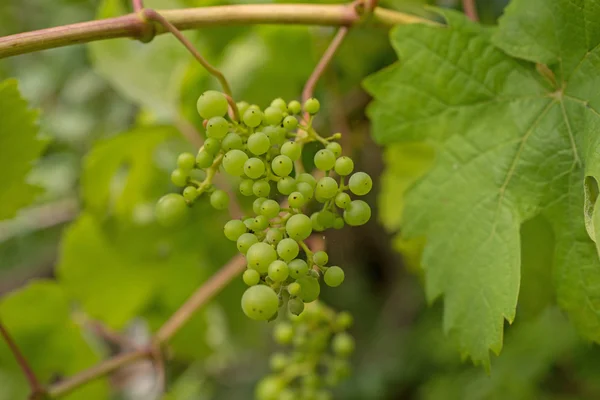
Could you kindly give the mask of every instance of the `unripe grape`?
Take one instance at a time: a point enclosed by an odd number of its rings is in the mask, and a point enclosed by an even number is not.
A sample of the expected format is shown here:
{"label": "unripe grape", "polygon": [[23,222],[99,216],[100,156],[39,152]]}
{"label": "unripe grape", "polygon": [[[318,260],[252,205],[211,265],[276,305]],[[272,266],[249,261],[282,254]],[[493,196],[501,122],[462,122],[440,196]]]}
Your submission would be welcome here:
{"label": "unripe grape", "polygon": [[280,193],[284,195],[288,195],[290,194],[295,190],[296,186],[296,182],[294,178],[289,176],[286,176],[277,182],[277,188]]}
{"label": "unripe grape", "polygon": [[295,240],[303,240],[307,238],[312,232],[312,225],[311,221],[309,217],[303,214],[296,214],[289,218],[286,224],[286,231],[289,237]]}
{"label": "unripe grape", "polygon": [[337,174],[341,176],[346,176],[353,172],[354,167],[354,163],[351,158],[344,156],[342,156],[335,161],[335,164],[334,169]]}
{"label": "unripe grape", "polygon": [[217,139],[223,139],[228,132],[229,128],[229,124],[226,119],[220,116],[214,117],[209,119],[207,123],[206,128],[207,137]]}
{"label": "unripe grape", "polygon": [[345,225],[344,220],[342,217],[336,217],[333,224],[333,228],[337,230],[342,229],[344,226]]}
{"label": "unripe grape", "polygon": [[309,183],[303,182],[297,182],[296,186],[296,190],[301,193],[304,197],[305,201],[306,202],[312,199],[314,195],[314,189]]}
{"label": "unripe grape", "polygon": [[245,196],[252,196],[253,194],[253,189],[254,181],[250,179],[244,179],[240,182],[239,187],[240,193]]}
{"label": "unripe grape", "polygon": [[313,278],[318,279],[320,277],[319,272],[313,269],[310,269],[308,275]]}
{"label": "unripe grape", "polygon": [[281,110],[282,113],[288,111],[286,103],[282,98],[277,98],[272,101],[270,105],[271,107],[275,107]]}
{"label": "unripe grape", "polygon": [[348,329],[352,324],[353,322],[353,318],[351,314],[347,312],[343,311],[345,312],[340,312],[337,316],[335,322],[337,329],[342,330]]}
{"label": "unripe grape", "polygon": [[277,107],[276,107],[271,106],[266,108],[264,112],[265,122],[269,125],[279,125],[281,122],[283,118],[283,113],[281,109]]}
{"label": "unripe grape", "polygon": [[297,128],[298,124],[298,120],[293,116],[288,116],[286,117],[285,117],[282,124],[284,128],[288,130],[289,131],[291,131]]}
{"label": "unripe grape", "polygon": [[349,182],[349,187],[351,192],[357,195],[365,195],[371,191],[372,185],[372,181],[371,177],[367,174],[363,172],[357,172],[350,177]]}
{"label": "unripe grape", "polygon": [[336,287],[343,283],[345,276],[344,271],[340,267],[336,266],[332,266],[327,269],[323,277],[326,284],[331,287]]}
{"label": "unripe grape", "polygon": [[324,251],[318,251],[314,253],[313,258],[313,262],[319,266],[324,266],[327,264],[328,260],[328,254]]}
{"label": "unripe grape", "polygon": [[345,210],[343,214],[344,221],[351,226],[359,226],[365,224],[370,218],[371,214],[371,210],[369,205],[365,202],[361,200],[353,200],[348,206]]}
{"label": "unripe grape", "polygon": [[282,345],[290,344],[293,338],[294,332],[293,326],[289,323],[285,322],[281,322],[274,326],[273,335],[276,342]]}
{"label": "unripe grape", "polygon": [[249,107],[250,106],[249,103],[245,102],[246,101],[242,101],[237,103],[236,104],[237,108],[240,115],[243,115],[245,112]]}
{"label": "unripe grape", "polygon": [[243,119],[244,124],[251,128],[259,126],[262,122],[263,117],[263,113],[259,110],[257,110],[253,108],[249,108],[244,114],[242,119]]}
{"label": "unripe grape", "polygon": [[290,295],[294,296],[298,296],[300,292],[301,288],[300,284],[296,283],[298,282],[293,282],[288,285],[287,289]]}
{"label": "unripe grape", "polygon": [[219,210],[223,210],[227,208],[229,204],[229,197],[227,193],[225,191],[221,190],[216,190],[211,194],[210,199],[210,203],[215,209]]}
{"label": "unripe grape", "polygon": [[289,141],[284,143],[281,147],[281,154],[286,156],[288,157],[293,161],[295,161],[299,159],[301,155],[302,147],[301,145],[297,143],[292,141]]}
{"label": "unripe grape", "polygon": [[189,175],[187,172],[179,168],[177,168],[172,171],[171,176],[171,182],[177,186],[182,187],[186,186]]}
{"label": "unripe grape", "polygon": [[306,276],[298,279],[297,280],[301,287],[300,295],[299,296],[304,303],[309,303],[315,300],[319,297],[320,291],[320,286],[318,280],[310,276]]}
{"label": "unripe grape", "polygon": [[253,226],[253,230],[256,231],[262,231],[268,227],[269,225],[269,219],[263,215],[259,215],[254,218]]}
{"label": "unripe grape", "polygon": [[278,204],[277,201],[271,199],[267,199],[262,203],[260,211],[261,214],[270,219],[275,217],[279,214],[280,210],[279,202]]}
{"label": "unripe grape", "polygon": [[286,177],[292,172],[293,168],[293,164],[292,160],[288,157],[284,155],[279,155],[273,159],[271,165],[273,172],[277,175],[281,177]]}
{"label": "unripe grape", "polygon": [[277,259],[277,254],[275,250],[270,244],[259,242],[252,245],[248,250],[246,254],[246,258],[248,263],[248,267],[251,268],[256,269],[259,273],[264,274],[268,272],[268,268],[271,263]]}
{"label": "unripe grape", "polygon": [[192,186],[187,186],[182,193],[185,200],[189,202],[193,202],[198,196],[198,192],[196,188]]}
{"label": "unripe grape", "polygon": [[293,114],[298,114],[300,113],[302,109],[302,105],[298,101],[294,100],[289,102],[287,107],[290,113]]}
{"label": "unripe grape", "polygon": [[223,139],[221,143],[221,148],[226,152],[235,149],[241,150],[243,146],[243,142],[241,136],[236,133],[228,133]]}
{"label": "unripe grape", "polygon": [[236,220],[231,220],[226,223],[224,227],[224,233],[227,239],[236,242],[242,234],[246,233],[247,229],[243,221],[235,219]]}
{"label": "unripe grape", "polygon": [[336,158],[333,152],[327,149],[321,149],[315,154],[314,159],[314,163],[317,168],[323,171],[327,171],[333,169],[335,164]]}
{"label": "unripe grape", "polygon": [[[282,144],[286,140],[285,135],[287,131],[283,128],[279,126],[267,126],[262,130],[267,136],[269,138],[271,145]],[[271,148],[272,151],[277,149]]]}
{"label": "unripe grape", "polygon": [[317,217],[320,224],[326,229],[332,227],[334,223],[336,216],[337,215],[328,210],[322,210],[322,211],[318,213],[318,217]]}
{"label": "unripe grape", "polygon": [[299,253],[299,247],[298,243],[294,240],[289,238],[285,238],[280,241],[277,245],[277,253],[281,259],[288,262],[296,258]]}
{"label": "unripe grape", "polygon": [[245,161],[244,166],[244,172],[248,177],[252,179],[256,179],[262,176],[265,172],[265,167],[264,163],[260,158],[252,157]]}
{"label": "unripe grape", "polygon": [[239,252],[243,254],[246,254],[250,247],[255,244],[258,243],[258,239],[255,234],[249,233],[244,233],[239,237],[237,241],[236,246]]}
{"label": "unripe grape", "polygon": [[308,264],[304,260],[296,258],[289,262],[288,265],[289,270],[289,274],[292,278],[297,279],[304,277],[308,274]]}
{"label": "unripe grape", "polygon": [[257,132],[251,135],[250,135],[247,142],[248,150],[252,153],[256,155],[261,155],[265,153],[270,149],[271,143],[269,139],[265,133]]}
{"label": "unripe grape", "polygon": [[178,157],[177,162],[178,168],[179,168],[184,171],[189,171],[193,169],[195,165],[195,158],[191,153],[185,152],[186,153],[181,153]]}
{"label": "unripe grape", "polygon": [[198,98],[197,105],[197,109],[201,117],[205,119],[209,119],[213,117],[218,116],[222,117],[227,113],[228,109],[228,103],[225,95],[217,91],[210,90],[205,92]]}
{"label": "unripe grape", "polygon": [[289,361],[286,355],[282,353],[274,353],[271,357],[269,363],[270,366],[272,370],[277,371],[282,371],[287,365]]}
{"label": "unripe grape", "polygon": [[276,228],[272,228],[267,231],[266,237],[266,241],[271,244],[277,245],[282,239],[283,241],[283,234],[280,229]]}
{"label": "unripe grape", "polygon": [[331,199],[337,194],[338,190],[338,184],[333,178],[329,177],[324,177],[319,180],[315,188],[315,196],[323,198],[327,200]]}
{"label": "unripe grape", "polygon": [[288,300],[288,309],[291,314],[296,315],[296,316],[301,314],[304,310],[305,306],[303,301],[299,299],[295,298],[292,298]]}
{"label": "unripe grape", "polygon": [[279,307],[279,300],[277,294],[270,287],[263,285],[256,285],[248,288],[244,293],[241,300],[242,309],[249,318],[256,320],[268,320],[275,315]]}
{"label": "unripe grape", "polygon": [[196,163],[199,168],[203,168],[204,169],[209,167],[212,165],[214,158],[210,153],[204,150],[200,150],[197,155],[196,158]]}
{"label": "unripe grape", "polygon": [[335,354],[345,357],[350,355],[354,350],[355,346],[355,342],[353,337],[349,334],[345,332],[342,332],[335,335],[332,340],[332,347]]}
{"label": "unripe grape", "polygon": [[267,180],[259,180],[254,182],[253,187],[253,192],[255,196],[264,197],[268,196],[270,192],[271,187]]}
{"label": "unripe grape", "polygon": [[335,203],[337,207],[344,209],[350,204],[351,200],[350,196],[346,193],[344,192],[340,192],[342,193],[337,194],[335,198]]}
{"label": "unripe grape", "polygon": [[306,202],[306,201],[302,193],[298,192],[292,192],[288,197],[288,203],[290,207],[295,208],[299,208],[303,206]]}
{"label": "unripe grape", "polygon": [[308,113],[313,115],[317,113],[318,113],[319,109],[320,109],[320,105],[319,101],[315,98],[309,98],[304,104],[304,111]]}
{"label": "unripe grape", "polygon": [[261,208],[264,201],[268,200],[264,197],[259,197],[253,201],[252,209],[255,214],[261,214]]}
{"label": "unripe grape", "polygon": [[239,149],[234,149],[227,152],[224,156],[222,164],[224,169],[229,175],[236,176],[242,176],[244,173],[244,165],[248,158],[247,154]]}
{"label": "unripe grape", "polygon": [[252,269],[247,269],[243,274],[243,279],[244,283],[248,286],[253,286],[258,284],[260,280],[260,275],[256,270]]}
{"label": "unripe grape", "polygon": [[325,230],[326,229],[320,221],[320,217],[319,219],[320,212],[316,212],[311,215],[311,220],[312,226],[314,231],[321,232]]}
{"label": "unripe grape", "polygon": [[287,264],[283,261],[279,260],[275,260],[269,265],[268,270],[268,276],[275,282],[282,282],[286,280],[289,274],[289,269]]}
{"label": "unripe grape", "polygon": [[336,158],[341,156],[342,152],[342,148],[340,144],[336,142],[330,142],[325,148],[333,152]]}
{"label": "unripe grape", "polygon": [[189,211],[187,204],[184,198],[178,194],[173,193],[162,196],[157,203],[155,211],[156,220],[161,225],[167,227],[174,227],[182,224],[186,219],[188,217]]}
{"label": "unripe grape", "polygon": [[203,149],[208,153],[214,156],[218,153],[221,147],[221,145],[218,139],[211,138],[207,138],[204,143]]}

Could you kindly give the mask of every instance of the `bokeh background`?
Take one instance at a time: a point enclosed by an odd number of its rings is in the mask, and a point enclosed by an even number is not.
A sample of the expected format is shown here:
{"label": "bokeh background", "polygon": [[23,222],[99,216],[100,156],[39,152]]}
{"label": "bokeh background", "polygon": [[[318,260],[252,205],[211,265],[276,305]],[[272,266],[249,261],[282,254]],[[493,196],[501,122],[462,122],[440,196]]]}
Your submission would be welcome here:
{"label": "bokeh background", "polygon": [[[74,373],[120,350],[103,337],[102,329],[111,329],[137,343],[145,343],[152,333],[208,277],[236,253],[220,232],[227,215],[195,206],[193,223],[177,231],[166,231],[154,225],[152,204],[164,193],[176,190],[167,179],[178,152],[192,148],[182,137],[203,131],[194,107],[198,94],[217,85],[172,37],[162,36],[147,45],[124,39],[68,47],[0,60],[0,78],[18,78],[20,91],[33,107],[40,108],[40,133],[49,143],[28,179],[43,189],[33,205],[11,220],[0,221],[0,314],[43,380],[52,381]],[[353,376],[335,391],[337,400],[404,399],[442,400],[525,399],[600,399],[600,350],[579,338],[553,301],[549,254],[539,248],[552,234],[544,220],[532,220],[523,226],[523,279],[516,323],[506,327],[504,350],[499,357],[494,356],[490,373],[464,360],[443,333],[441,301],[429,306],[424,299],[419,261],[422,242],[403,240],[399,223],[403,192],[428,166],[433,156],[428,148],[401,144],[383,149],[371,141],[365,109],[370,99],[360,86],[363,78],[397,60],[383,28],[355,27],[315,91],[325,108],[317,122],[321,132],[344,132],[344,151],[377,180],[369,199],[376,213],[367,226],[326,233],[329,258],[346,270],[346,282],[340,288],[324,290],[321,298],[335,309],[351,311],[356,321],[351,331],[357,341]],[[68,399],[232,399],[251,399],[255,383],[268,372],[268,357],[277,347],[270,338],[270,326],[249,321],[238,308],[243,286],[239,278],[196,316],[174,339],[167,370],[168,395],[156,394],[153,367],[143,361],[72,394]],[[296,99],[333,32],[332,28],[275,26],[209,28],[185,34],[228,76],[237,100],[266,105],[273,98]],[[4,0],[0,2],[0,36],[129,12],[129,2],[117,0]],[[26,399],[27,386],[8,350],[0,343],[0,400]],[[506,5],[504,0],[479,0],[478,7],[482,21],[492,27]],[[223,4],[218,0],[163,0],[146,2],[157,9]],[[381,2],[384,7],[425,15],[424,1],[390,0]],[[460,1],[440,0],[427,3],[461,10]]]}

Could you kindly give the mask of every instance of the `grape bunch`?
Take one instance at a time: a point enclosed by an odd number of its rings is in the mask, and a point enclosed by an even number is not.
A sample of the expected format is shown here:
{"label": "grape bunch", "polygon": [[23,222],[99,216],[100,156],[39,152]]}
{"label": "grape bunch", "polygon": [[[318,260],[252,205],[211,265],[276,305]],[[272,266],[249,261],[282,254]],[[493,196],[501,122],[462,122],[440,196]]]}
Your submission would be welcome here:
{"label": "grape bunch", "polygon": [[[331,228],[340,229],[345,225],[356,226],[365,224],[371,216],[371,209],[365,201],[351,198],[350,193],[356,196],[366,195],[372,189],[372,179],[365,172],[354,172],[354,164],[351,158],[342,155],[342,146],[337,142],[342,134],[323,137],[312,126],[313,119],[320,109],[320,102],[312,97],[303,104],[295,100],[288,103],[281,99],[275,99],[262,111],[258,106],[240,102],[233,108],[224,94],[216,91],[206,91],[199,97],[197,104],[198,112],[204,120],[207,138],[203,146],[195,157],[189,153],[183,153],[178,157],[176,169],[172,172],[171,179],[174,184],[183,188],[182,194],[168,194],[159,200],[156,211],[157,220],[164,225],[173,226],[185,220],[187,208],[204,194],[209,195],[210,205],[219,210],[228,208],[229,194],[214,187],[213,178],[220,169],[239,180],[240,195],[254,198],[251,215],[228,221],[224,227],[225,236],[236,243],[237,249],[246,257],[247,267],[242,279],[249,287],[242,296],[242,309],[247,316],[256,320],[272,320],[276,317],[281,304],[287,299],[287,307],[293,315],[301,314],[306,304],[319,298],[321,278],[328,286],[335,287],[344,281],[344,271],[338,266],[329,265],[328,254],[323,251],[312,251],[307,243],[310,234]],[[314,154],[314,164],[317,170],[314,174],[305,173],[301,160],[304,145],[310,142],[319,142],[323,147]],[[195,179],[201,173],[203,180]]]}
{"label": "grape bunch", "polygon": [[318,301],[307,305],[306,310],[299,316],[290,318],[290,321],[278,322],[274,328],[274,339],[278,344],[292,347],[288,353],[280,352],[274,353],[270,360],[271,373],[262,379],[256,387],[256,400],[328,400],[333,398],[329,389],[348,376],[350,371],[348,357],[353,353],[355,345],[354,340],[346,331],[352,323],[352,316],[346,312],[336,313]]}

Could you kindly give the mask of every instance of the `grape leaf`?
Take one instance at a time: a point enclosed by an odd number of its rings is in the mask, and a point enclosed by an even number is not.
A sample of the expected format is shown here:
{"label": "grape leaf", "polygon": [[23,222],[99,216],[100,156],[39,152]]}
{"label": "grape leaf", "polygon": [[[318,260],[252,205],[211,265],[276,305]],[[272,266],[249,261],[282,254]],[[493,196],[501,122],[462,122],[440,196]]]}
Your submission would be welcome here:
{"label": "grape leaf", "polygon": [[0,165],[3,171],[0,180],[2,187],[0,191],[0,220],[13,217],[18,209],[30,203],[39,192],[39,188],[28,184],[26,180],[33,163],[40,155],[45,147],[46,143],[38,138],[37,112],[28,108],[27,102],[23,99],[19,93],[16,80],[7,80],[0,83],[0,108],[2,112],[0,119]]}
{"label": "grape leaf", "polygon": [[[559,301],[586,336],[600,341],[598,305],[593,299],[600,291],[581,274],[596,276],[600,271],[597,255],[584,227],[584,176],[587,161],[593,163],[599,121],[595,106],[597,74],[591,68],[596,58],[588,56],[596,44],[594,23],[583,23],[581,13],[571,12],[566,1],[549,0],[542,3],[555,12],[543,12],[531,21],[528,10],[538,10],[530,2],[516,1],[503,19],[492,43],[493,32],[467,20],[465,16],[452,12],[444,12],[448,27],[416,25],[397,27],[390,37],[401,61],[367,79],[364,86],[376,97],[369,109],[376,139],[381,143],[428,141],[436,148],[436,159],[433,169],[411,189],[407,196],[403,224],[404,232],[409,236],[425,235],[427,239],[422,261],[426,276],[426,291],[430,302],[444,294],[444,329],[459,342],[460,352],[489,367],[489,348],[497,354],[501,351],[504,319],[512,322],[515,316],[520,279],[520,223],[543,212],[557,232],[555,260]],[[522,29],[532,31],[529,47],[514,56],[526,53],[537,65],[513,57],[501,50],[511,51],[510,31],[522,20]],[[550,31],[559,45],[548,53],[548,43],[535,43],[535,39]],[[587,1],[586,21],[600,19],[600,9],[595,2]],[[559,21],[552,30],[546,26],[557,13],[569,21]]]}
{"label": "grape leaf", "polygon": [[[70,306],[67,296],[57,283],[49,281],[37,281],[4,297],[0,303],[0,318],[40,380],[47,382],[58,376],[71,375],[95,364],[100,359],[84,338],[80,329],[70,318]],[[12,384],[0,391],[0,399],[4,400],[26,398],[28,388],[23,376],[10,351],[4,342],[0,340],[0,371],[10,374]],[[108,387],[106,380],[97,380],[64,398],[72,400],[80,399],[99,400],[109,398]]]}

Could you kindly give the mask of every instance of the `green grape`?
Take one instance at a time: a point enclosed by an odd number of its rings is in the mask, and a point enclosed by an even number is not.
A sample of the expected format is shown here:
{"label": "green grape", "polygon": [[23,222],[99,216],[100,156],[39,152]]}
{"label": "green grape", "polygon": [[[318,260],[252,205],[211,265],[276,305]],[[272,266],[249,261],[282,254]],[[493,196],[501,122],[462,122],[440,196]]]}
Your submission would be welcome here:
{"label": "green grape", "polygon": [[333,178],[329,177],[324,177],[319,180],[315,188],[315,196],[323,198],[329,200],[336,196],[338,189],[338,184]]}
{"label": "green grape", "polygon": [[283,112],[287,112],[288,111],[286,103],[282,98],[278,98],[274,100],[273,100],[270,105],[271,107],[275,107],[279,109]]}
{"label": "green grape", "polygon": [[294,329],[292,324],[285,322],[281,322],[276,324],[273,330],[273,334],[275,341],[279,344],[283,345],[290,344],[292,341],[294,333]]}
{"label": "green grape", "polygon": [[272,228],[267,231],[266,237],[266,241],[271,244],[277,245],[282,239],[283,241],[283,234],[280,229],[276,228]]}
{"label": "green grape", "polygon": [[342,152],[342,148],[340,144],[336,142],[330,142],[325,148],[333,152],[336,158],[341,156]]}
{"label": "green grape", "polygon": [[211,138],[207,138],[204,143],[203,147],[204,151],[214,156],[218,153],[221,147],[221,144],[218,139]]}
{"label": "green grape", "polygon": [[[287,131],[279,126],[268,126],[263,129],[263,132],[266,134],[272,145],[277,144],[281,144],[286,140],[285,135]],[[273,148],[272,148],[272,150],[277,150]]]}
{"label": "green grape", "polygon": [[241,300],[242,309],[249,318],[256,320],[268,320],[275,315],[279,307],[279,300],[277,294],[270,287],[263,285],[256,285],[248,288],[244,293]]}
{"label": "green grape", "polygon": [[243,115],[243,122],[249,127],[253,128],[259,126],[262,122],[263,117],[263,113],[259,110],[253,108],[249,108]]}
{"label": "green grape", "polygon": [[289,269],[287,264],[283,261],[279,260],[275,260],[269,265],[268,270],[268,276],[275,282],[282,282],[286,280],[289,274]]}
{"label": "green grape", "polygon": [[210,199],[210,203],[215,209],[219,210],[223,210],[227,208],[229,204],[229,197],[227,193],[225,191],[221,190],[216,190],[211,194]]}
{"label": "green grape", "polygon": [[254,226],[255,222],[254,218],[245,218],[243,222],[247,228],[247,229],[252,231],[254,230]]}
{"label": "green grape", "polygon": [[288,197],[288,203],[290,207],[295,208],[299,208],[303,206],[306,202],[304,195],[300,192],[292,192]]}
{"label": "green grape", "polygon": [[236,103],[236,105],[238,109],[239,115],[243,115],[245,112],[249,107],[250,106],[249,103],[245,102],[246,101],[243,101]]}
{"label": "green grape", "polygon": [[303,214],[296,214],[289,218],[287,222],[285,227],[287,233],[289,237],[295,240],[303,240],[309,237],[312,232],[312,225],[311,221],[309,217]]}
{"label": "green grape", "polygon": [[314,98],[309,98],[311,99],[306,100],[304,104],[304,111],[312,115],[317,114],[320,108],[320,104],[318,100]]}
{"label": "green grape", "polygon": [[183,196],[185,200],[189,202],[193,202],[198,196],[198,192],[196,188],[192,186],[187,186],[183,191]]}
{"label": "green grape", "polygon": [[368,204],[361,200],[353,200],[348,206],[345,210],[343,214],[344,221],[351,226],[357,226],[364,225],[370,219],[371,215],[371,210]]}
{"label": "green grape", "polygon": [[265,173],[265,164],[261,159],[254,157],[247,159],[244,165],[244,172],[249,178],[253,179],[257,179]]}
{"label": "green grape", "polygon": [[301,314],[304,310],[305,306],[304,307],[304,302],[299,299],[295,298],[292,298],[288,300],[288,309],[290,313],[297,316]]}
{"label": "green grape", "polygon": [[336,287],[343,283],[345,276],[344,271],[340,267],[336,266],[332,266],[327,269],[324,275],[324,280],[327,285],[331,287]]}
{"label": "green grape", "polygon": [[160,198],[156,205],[155,214],[157,222],[164,227],[174,227],[182,224],[187,219],[189,212],[187,204],[184,198],[180,194],[171,193]]}
{"label": "green grape", "polygon": [[270,141],[266,134],[261,132],[257,132],[251,135],[250,135],[247,142],[248,150],[252,153],[256,155],[261,155],[267,152],[271,145]]}
{"label": "green grape", "polygon": [[293,164],[292,160],[288,157],[284,155],[279,155],[273,159],[271,164],[272,170],[275,174],[281,177],[286,177],[292,172],[293,168]]}
{"label": "green grape", "polygon": [[295,190],[296,186],[296,181],[293,177],[287,176],[280,179],[277,183],[277,188],[280,193],[284,195],[288,195],[290,194]]}
{"label": "green grape", "polygon": [[303,182],[297,182],[296,187],[297,191],[301,193],[304,196],[305,202],[310,201],[313,197],[314,193],[314,189],[309,183]]}
{"label": "green grape", "polygon": [[315,154],[314,159],[314,163],[317,168],[323,171],[327,171],[333,169],[335,164],[336,158],[333,152],[327,149],[321,149]]}
{"label": "green grape", "polygon": [[321,267],[326,265],[328,261],[328,254],[324,251],[318,251],[314,253],[313,258],[313,262],[319,266],[321,266]]}
{"label": "green grape", "polygon": [[203,168],[204,169],[209,167],[212,165],[214,158],[209,152],[202,149],[198,153],[196,157],[196,163],[199,168]]}
{"label": "green grape", "polygon": [[227,222],[224,227],[224,233],[227,239],[236,242],[242,234],[246,233],[247,229],[243,221],[235,219]]}
{"label": "green grape", "polygon": [[291,131],[297,128],[298,124],[298,120],[293,116],[288,116],[283,119],[282,125],[286,130]]}
{"label": "green grape", "polygon": [[340,332],[335,335],[332,340],[332,348],[335,354],[340,355],[338,356],[346,357],[352,354],[355,348],[355,342],[353,337],[349,334],[345,332]]}
{"label": "green grape", "polygon": [[348,329],[353,323],[353,318],[351,314],[347,312],[343,311],[345,312],[340,312],[337,316],[335,322],[337,329],[342,330]]}
{"label": "green grape", "polygon": [[349,187],[351,192],[357,195],[365,195],[371,191],[372,185],[372,181],[371,177],[367,174],[363,172],[357,172],[350,177],[349,182]]}
{"label": "green grape", "polygon": [[306,276],[309,270],[308,265],[304,260],[297,258],[288,263],[289,273],[290,276],[295,279],[299,279]]}
{"label": "green grape", "polygon": [[345,225],[344,220],[342,217],[336,217],[333,224],[333,228],[337,230],[342,229],[344,226]]}
{"label": "green grape", "polygon": [[296,178],[297,182],[303,182],[308,184],[314,189],[316,185],[317,181],[315,177],[308,173],[300,173]]}
{"label": "green grape", "polygon": [[226,152],[235,149],[241,150],[243,146],[243,142],[241,136],[236,133],[229,133],[222,139],[221,144],[221,148]]}
{"label": "green grape", "polygon": [[298,114],[301,112],[302,108],[301,103],[295,100],[289,102],[287,107],[290,113],[293,114]]}
{"label": "green grape", "polygon": [[298,243],[294,240],[289,238],[285,238],[280,241],[277,245],[277,253],[282,260],[288,262],[296,258],[299,253],[299,247]]}
{"label": "green grape", "polygon": [[248,250],[246,254],[246,258],[248,263],[248,267],[251,268],[256,269],[259,273],[264,274],[268,272],[268,268],[271,263],[277,259],[277,254],[274,248],[270,245],[263,242],[259,242],[252,245]]}
{"label": "green grape", "polygon": [[226,98],[224,94],[214,90],[205,91],[198,99],[197,104],[197,110],[201,117],[205,119],[209,119],[213,117],[218,116],[222,117],[227,113],[228,109],[228,103]]}
{"label": "green grape", "polygon": [[186,153],[181,153],[178,157],[177,162],[178,168],[184,171],[189,171],[193,169],[195,165],[195,158],[192,153],[184,152]]}
{"label": "green grape", "polygon": [[277,371],[281,371],[285,369],[289,361],[287,357],[284,353],[274,353],[271,357],[269,361],[269,364],[272,370]]}
{"label": "green grape", "polygon": [[211,118],[207,121],[206,130],[207,138],[222,139],[225,137],[229,130],[229,124],[226,119],[220,116]]}
{"label": "green grape", "polygon": [[245,162],[249,159],[246,153],[241,150],[234,149],[227,152],[224,156],[222,164],[224,169],[229,175],[236,176],[242,176],[244,173],[244,166]]}
{"label": "green grape", "polygon": [[259,180],[253,183],[253,192],[255,196],[261,197],[265,197],[269,195],[271,187],[267,180]]}
{"label": "green grape", "polygon": [[252,209],[255,214],[260,215],[261,213],[261,208],[264,201],[268,200],[264,197],[259,197],[253,201]]}
{"label": "green grape", "polygon": [[246,254],[250,247],[255,244],[258,243],[258,239],[255,234],[249,233],[244,233],[239,237],[237,241],[236,246],[239,252],[243,254]]}
{"label": "green grape", "polygon": [[330,228],[333,226],[336,216],[337,215],[328,210],[324,210],[318,213],[318,221],[325,229]]}
{"label": "green grape", "polygon": [[334,169],[337,174],[341,176],[346,176],[352,173],[352,172],[354,168],[354,164],[351,158],[344,156],[342,156],[335,161],[335,164]]}
{"label": "green grape", "polygon": [[263,215],[259,215],[254,218],[253,226],[253,230],[257,231],[261,231],[265,229],[269,226],[269,219]]}
{"label": "green grape", "polygon": [[317,279],[318,279],[320,275],[319,274],[316,270],[312,269],[310,269],[309,272],[309,276],[314,278]]}
{"label": "green grape", "polygon": [[264,216],[270,219],[275,217],[279,215],[280,209],[279,202],[278,204],[276,200],[268,199],[263,202],[261,206],[260,213]]}
{"label": "green grape", "polygon": [[311,220],[312,226],[314,231],[321,232],[325,230],[326,229],[322,224],[319,217],[320,213],[321,212],[316,212],[311,215]]}
{"label": "green grape", "polygon": [[242,278],[243,278],[244,283],[248,286],[253,286],[258,284],[260,280],[260,275],[256,270],[252,269],[247,269],[243,274]]}
{"label": "green grape", "polygon": [[265,122],[269,125],[279,125],[281,122],[283,118],[283,113],[281,109],[277,107],[270,106],[265,109],[264,114],[265,118]]}
{"label": "green grape", "polygon": [[288,157],[293,161],[295,161],[299,159],[301,155],[302,147],[301,145],[296,142],[292,141],[289,141],[284,143],[281,147],[281,154],[286,156]]}
{"label": "green grape", "polygon": [[313,277],[309,276],[305,276],[298,279],[297,280],[301,287],[300,295],[299,296],[304,303],[309,303],[315,300],[319,297],[320,291],[320,285],[317,279]]}
{"label": "green grape", "polygon": [[340,192],[342,193],[337,194],[335,198],[335,204],[340,208],[345,209],[350,204],[351,200],[350,196],[346,193],[344,192]]}
{"label": "green grape", "polygon": [[189,173],[179,168],[177,168],[172,171],[171,175],[171,179],[172,183],[176,185],[176,186],[183,187],[187,185],[187,181],[189,177]]}
{"label": "green grape", "polygon": [[293,282],[288,285],[287,289],[290,295],[294,296],[298,296],[301,290],[301,286],[297,282]]}
{"label": "green grape", "polygon": [[254,181],[250,179],[244,179],[240,182],[239,187],[240,193],[245,196],[252,196],[253,194],[253,189]]}

